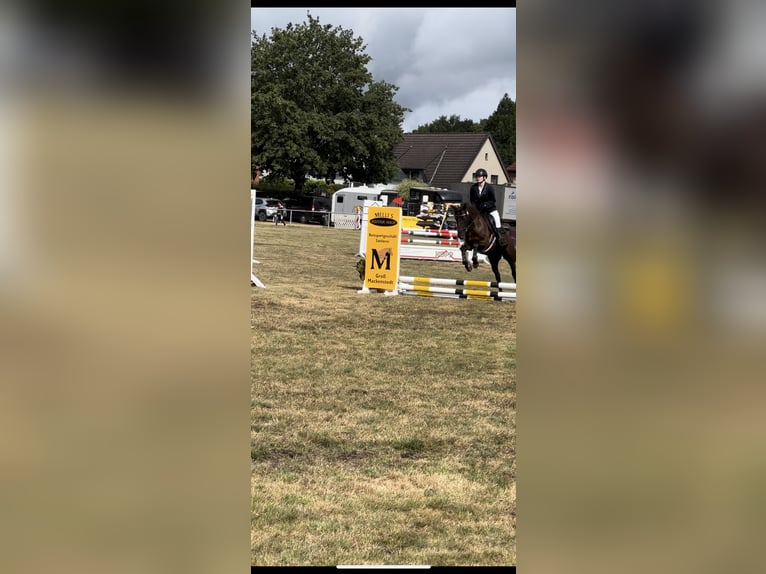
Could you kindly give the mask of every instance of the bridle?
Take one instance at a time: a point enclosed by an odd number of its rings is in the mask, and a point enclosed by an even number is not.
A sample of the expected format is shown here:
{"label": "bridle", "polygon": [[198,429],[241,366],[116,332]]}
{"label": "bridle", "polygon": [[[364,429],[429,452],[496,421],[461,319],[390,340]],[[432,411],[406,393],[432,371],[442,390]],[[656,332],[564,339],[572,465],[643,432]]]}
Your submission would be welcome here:
{"label": "bridle", "polygon": [[468,233],[474,225],[474,221],[472,220],[468,211],[466,208],[460,208],[455,212],[455,216],[456,222],[459,221],[463,224],[458,226],[458,237],[462,240],[464,240]]}

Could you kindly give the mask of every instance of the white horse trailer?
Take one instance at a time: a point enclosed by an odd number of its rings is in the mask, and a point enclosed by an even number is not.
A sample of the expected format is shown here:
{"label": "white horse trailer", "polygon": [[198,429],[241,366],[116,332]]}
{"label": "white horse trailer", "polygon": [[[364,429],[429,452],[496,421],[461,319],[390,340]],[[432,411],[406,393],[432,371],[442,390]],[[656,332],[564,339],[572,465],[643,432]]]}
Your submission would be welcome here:
{"label": "white horse trailer", "polygon": [[354,227],[361,214],[364,205],[364,201],[376,201],[380,200],[387,201],[388,197],[385,195],[381,198],[381,192],[387,190],[386,186],[379,186],[375,188],[363,187],[358,187],[344,188],[337,191],[332,195],[331,216],[331,224],[336,227]]}

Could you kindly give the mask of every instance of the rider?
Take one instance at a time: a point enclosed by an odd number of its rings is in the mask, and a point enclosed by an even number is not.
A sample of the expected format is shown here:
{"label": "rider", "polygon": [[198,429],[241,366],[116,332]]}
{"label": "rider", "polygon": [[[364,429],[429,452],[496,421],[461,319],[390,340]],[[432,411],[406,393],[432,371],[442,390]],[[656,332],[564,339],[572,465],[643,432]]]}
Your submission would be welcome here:
{"label": "rider", "polygon": [[491,184],[486,183],[487,173],[484,168],[480,168],[474,174],[477,180],[470,188],[469,196],[471,202],[485,217],[488,222],[493,233],[497,238],[498,242],[501,247],[505,247],[509,244],[506,235],[506,230],[502,227],[500,217],[496,205],[496,201],[495,190]]}

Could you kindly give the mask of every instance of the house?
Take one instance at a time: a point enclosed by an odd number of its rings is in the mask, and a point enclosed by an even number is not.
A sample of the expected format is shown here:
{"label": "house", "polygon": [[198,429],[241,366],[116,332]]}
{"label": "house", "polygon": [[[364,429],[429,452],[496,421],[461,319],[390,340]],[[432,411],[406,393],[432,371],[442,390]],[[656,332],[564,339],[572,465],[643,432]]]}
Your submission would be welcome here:
{"label": "house", "polygon": [[490,133],[435,133],[419,134],[404,134],[404,141],[394,147],[394,156],[400,168],[399,179],[417,179],[433,187],[452,189],[463,189],[474,181],[473,173],[480,168],[487,169],[489,183],[501,186],[510,185],[509,176],[494,140]]}

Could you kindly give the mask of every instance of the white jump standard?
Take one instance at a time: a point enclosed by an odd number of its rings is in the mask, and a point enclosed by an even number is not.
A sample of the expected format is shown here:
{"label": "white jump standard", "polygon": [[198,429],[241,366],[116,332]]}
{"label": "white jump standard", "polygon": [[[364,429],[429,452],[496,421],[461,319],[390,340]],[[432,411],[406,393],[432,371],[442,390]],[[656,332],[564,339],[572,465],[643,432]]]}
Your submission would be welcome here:
{"label": "white jump standard", "polygon": [[251,258],[251,286],[262,288],[266,287],[256,276],[253,270],[253,265],[259,262],[254,259],[254,241],[255,219],[255,205],[256,191],[251,189],[251,218],[250,216],[251,237],[250,241],[251,253],[250,260]]}

